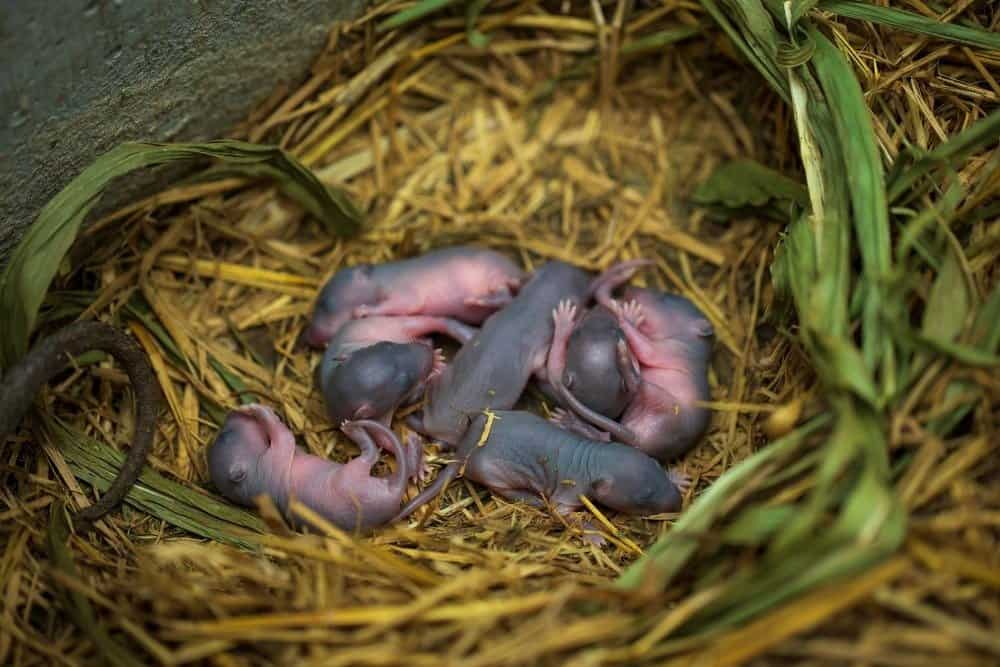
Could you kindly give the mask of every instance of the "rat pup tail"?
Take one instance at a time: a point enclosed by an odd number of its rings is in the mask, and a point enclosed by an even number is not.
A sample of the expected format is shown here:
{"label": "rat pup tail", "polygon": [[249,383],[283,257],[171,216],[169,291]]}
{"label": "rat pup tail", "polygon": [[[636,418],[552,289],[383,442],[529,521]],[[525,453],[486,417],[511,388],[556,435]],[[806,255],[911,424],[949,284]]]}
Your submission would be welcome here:
{"label": "rat pup tail", "polygon": [[92,505],[80,511],[77,517],[87,523],[95,521],[117,507],[138,478],[153,442],[159,399],[159,388],[149,360],[142,348],[129,336],[114,327],[99,321],[80,321],[69,325],[39,342],[16,364],[8,370],[0,384],[0,441],[15,430],[44,384],[69,365],[72,358],[90,350],[99,350],[111,354],[122,366],[128,376],[134,393],[137,413],[132,445],[118,475],[104,495]]}

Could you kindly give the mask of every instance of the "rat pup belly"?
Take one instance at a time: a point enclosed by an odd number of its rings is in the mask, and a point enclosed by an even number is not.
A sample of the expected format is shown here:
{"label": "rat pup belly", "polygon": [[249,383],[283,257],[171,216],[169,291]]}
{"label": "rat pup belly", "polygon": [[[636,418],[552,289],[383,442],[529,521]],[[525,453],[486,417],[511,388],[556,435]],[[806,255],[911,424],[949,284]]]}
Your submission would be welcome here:
{"label": "rat pup belly", "polygon": [[[241,505],[253,507],[257,497],[264,495],[271,498],[286,518],[298,525],[304,524],[302,520],[291,516],[290,503],[295,499],[338,527],[347,530],[371,528],[386,523],[398,511],[414,457],[385,426],[371,421],[347,422],[340,427],[362,449],[359,456],[345,464],[335,463],[309,454],[297,448],[292,433],[271,409],[257,404],[232,410],[209,450],[209,467],[213,484],[229,500]],[[370,473],[379,456],[379,448],[384,448],[397,458],[397,469],[390,478],[371,478]]]}
{"label": "rat pup belly", "polygon": [[325,284],[318,295],[310,325],[303,333],[303,340],[316,348],[325,345],[345,323],[354,318],[397,315],[424,315],[456,318],[466,323],[477,324],[511,300],[525,278],[525,273],[504,255],[488,249],[469,246],[459,246],[429,252],[421,256],[379,265],[368,264],[342,269]]}

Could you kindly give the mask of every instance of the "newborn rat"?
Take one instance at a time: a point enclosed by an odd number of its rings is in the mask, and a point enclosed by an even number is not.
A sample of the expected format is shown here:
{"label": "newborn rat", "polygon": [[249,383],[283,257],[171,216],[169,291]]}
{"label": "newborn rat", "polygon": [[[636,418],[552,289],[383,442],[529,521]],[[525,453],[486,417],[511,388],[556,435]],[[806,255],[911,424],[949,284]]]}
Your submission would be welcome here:
{"label": "newborn rat", "polygon": [[424,337],[431,333],[445,333],[461,343],[468,341],[475,333],[475,329],[450,318],[422,316],[402,316],[398,317],[373,317],[349,321],[341,327],[326,349],[320,366],[318,380],[328,412],[335,424],[345,420],[374,419],[387,425],[396,409],[417,399],[422,395],[426,381],[440,373],[444,366],[443,355],[432,348],[430,340]]}
{"label": "newborn rat", "polygon": [[544,379],[547,357],[553,334],[551,311],[563,299],[572,299],[582,304],[589,301],[594,291],[607,282],[610,276],[631,275],[643,262],[618,263],[595,280],[584,270],[559,261],[548,261],[537,270],[511,303],[487,319],[474,337],[462,347],[441,374],[429,383],[426,406],[421,421],[414,418],[408,422],[416,430],[431,436],[447,446],[456,446],[468,427],[470,417],[486,408],[508,409],[514,406],[532,376],[537,373]]}
{"label": "newborn rat", "polygon": [[[620,416],[639,390],[640,379],[639,366],[632,353],[614,313],[606,307],[599,305],[587,311],[574,325],[575,306],[571,312],[559,312],[555,320],[555,329],[547,366],[547,378],[561,378],[561,383],[586,407],[601,415],[614,419]],[[556,402],[563,402],[557,392],[550,388],[545,393]]]}
{"label": "newborn rat", "polygon": [[137,480],[145,463],[153,441],[159,404],[159,387],[148,358],[140,346],[124,332],[100,321],[78,321],[41,340],[17,363],[7,370],[0,385],[0,443],[13,432],[44,384],[69,365],[72,358],[92,350],[100,350],[112,355],[128,375],[134,395],[136,414],[132,445],[117,476],[102,497],[75,515],[82,520],[81,527],[89,525],[117,507]]}
{"label": "newborn rat", "polygon": [[[676,458],[689,450],[706,429],[709,421],[709,411],[694,404],[709,399],[707,372],[714,333],[711,324],[694,304],[682,297],[644,288],[629,287],[623,292],[627,303],[623,306],[614,301],[605,289],[597,294],[598,301],[617,313],[619,325],[640,367],[641,381],[638,393],[626,409],[619,423],[590,410],[560,384],[555,387],[572,411],[603,432],[597,431],[565,414],[559,416],[565,426],[594,438],[609,438],[608,434],[661,460]],[[570,327],[572,306],[567,305],[553,312],[556,329]]]}
{"label": "newborn rat", "polygon": [[537,507],[544,506],[547,499],[563,515],[582,507],[581,495],[612,509],[625,513],[643,515],[679,511],[682,503],[681,493],[688,488],[689,482],[683,474],[665,471],[656,460],[629,445],[593,441],[559,427],[532,413],[520,411],[486,411],[475,416],[458,446],[457,460],[446,467],[432,484],[407,504],[394,519],[402,519],[437,496],[459,473],[509,500],[526,502]]}
{"label": "newborn rat", "polygon": [[303,333],[302,340],[315,347],[321,347],[331,339],[342,325],[350,319],[382,315],[424,315],[452,317],[470,324],[479,324],[495,311],[509,303],[526,276],[509,258],[495,251],[469,246],[458,246],[429,252],[421,256],[379,265],[365,264],[340,270],[324,285],[318,296],[310,326]]}
{"label": "newborn rat", "polygon": [[[361,448],[361,454],[344,465],[306,453],[296,446],[294,436],[272,409],[254,403],[231,411],[208,453],[210,474],[214,485],[228,500],[253,508],[255,497],[268,495],[287,519],[298,524],[303,522],[290,516],[290,500],[294,498],[340,528],[364,530],[385,524],[398,512],[412,466],[422,465],[422,449],[404,448],[388,428],[376,422],[365,420],[343,423],[341,429]],[[380,447],[395,455],[398,469],[388,478],[373,478],[369,474],[378,460]]]}

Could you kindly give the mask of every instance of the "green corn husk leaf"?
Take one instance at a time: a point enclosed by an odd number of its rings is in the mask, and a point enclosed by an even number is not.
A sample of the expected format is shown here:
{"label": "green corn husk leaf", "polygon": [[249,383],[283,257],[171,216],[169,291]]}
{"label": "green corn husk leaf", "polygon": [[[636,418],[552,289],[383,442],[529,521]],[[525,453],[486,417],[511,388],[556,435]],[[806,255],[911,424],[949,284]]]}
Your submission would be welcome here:
{"label": "green corn husk leaf", "polygon": [[408,24],[451,5],[458,4],[459,0],[422,0],[411,7],[398,12],[378,25],[375,32],[379,33],[394,29]]}
{"label": "green corn husk leaf", "polygon": [[691,559],[698,548],[697,540],[693,536],[708,530],[723,514],[730,496],[770,462],[780,460],[800,446],[810,436],[829,423],[829,416],[821,415],[788,435],[772,443],[765,449],[735,465],[700,495],[689,508],[682,513],[672,530],[647,549],[644,555],[625,570],[615,582],[615,587],[623,589],[634,589],[654,581],[657,588],[666,587]]}
{"label": "green corn husk leaf", "polygon": [[993,32],[936,20],[907,11],[879,6],[868,3],[849,0],[822,0],[820,8],[846,18],[863,20],[881,24],[916,34],[920,34],[970,46],[993,50],[1000,50],[1000,34]]}
{"label": "green corn husk leaf", "polygon": [[939,167],[944,166],[952,168],[968,159],[971,155],[1000,140],[1000,111],[995,111],[929,152],[921,152],[911,148],[909,155],[905,154],[899,156],[893,170],[887,178],[889,203],[896,204],[907,194],[915,197],[924,191],[920,189],[915,189],[913,185]]}
{"label": "green corn husk leaf", "polygon": [[0,310],[5,316],[0,322],[0,368],[8,367],[24,355],[41,305],[49,286],[76,237],[82,223],[112,179],[137,169],[183,160],[216,158],[241,171],[267,175],[278,180],[277,185],[320,217],[334,234],[351,235],[359,229],[361,220],[355,207],[345,204],[346,198],[323,185],[312,173],[279,148],[234,141],[220,141],[201,144],[126,143],[101,156],[75,178],[45,206],[14,251],[0,278]]}
{"label": "green corn husk leaf", "polygon": [[946,244],[947,254],[930,292],[924,313],[921,329],[922,334],[930,338],[946,341],[952,341],[961,333],[973,303],[974,295],[970,290],[961,268],[962,266],[958,251],[952,244]]}
{"label": "green corn husk leaf", "polygon": [[767,542],[781,527],[794,518],[798,510],[794,505],[776,505],[770,506],[751,507],[740,514],[723,532],[723,539],[726,543],[748,546],[758,546]]}
{"label": "green corn husk leaf", "polygon": [[[997,285],[979,310],[971,331],[970,344],[982,352],[996,354],[1000,351],[1000,285]],[[947,413],[929,422],[929,429],[940,437],[946,437],[966,416],[979,399],[980,390],[978,385],[970,381],[962,379],[955,379],[945,388],[943,403],[950,404],[963,396],[973,395],[971,399],[965,400]]]}
{"label": "green corn husk leaf", "polygon": [[[804,210],[810,206],[808,190],[796,181],[776,171],[751,160],[744,159],[726,163],[714,171],[693,193],[692,201],[700,206],[719,207],[734,210],[772,208],[778,210],[790,210],[793,204]],[[775,211],[765,211],[773,217]]]}
{"label": "green corn husk leaf", "polygon": [[624,56],[632,56],[660,50],[665,47],[699,34],[703,32],[703,26],[696,25],[694,26],[686,26],[658,31],[626,42],[621,46],[620,53]]}
{"label": "green corn husk leaf", "polygon": [[880,363],[888,366],[882,375],[884,395],[892,395],[895,391],[894,351],[891,339],[883,331],[881,313],[886,309],[884,288],[891,262],[888,210],[882,166],[869,113],[861,89],[848,64],[836,47],[813,27],[808,32],[817,46],[813,60],[821,86],[831,104],[833,122],[845,161],[851,167],[846,172],[857,244],[862,260],[862,280],[867,283],[868,291],[862,314],[862,348],[868,369],[875,369]]}
{"label": "green corn husk leaf", "polygon": [[[888,449],[878,412],[885,400],[874,384],[876,369],[884,368],[883,380],[890,391],[895,379],[895,351],[880,318],[883,307],[895,307],[885,280],[892,270],[884,176],[868,111],[853,73],[834,46],[806,22],[791,44],[779,35],[768,12],[793,27],[792,4],[786,17],[784,3],[753,0],[702,3],[770,82],[776,71],[784,71],[775,89],[787,98],[793,92],[799,138],[814,145],[803,149],[812,211],[793,221],[781,242],[772,269],[776,290],[796,306],[803,342],[828,393],[836,429],[801,473],[814,478],[805,500],[772,513],[751,504],[721,534],[753,542],[765,549],[766,556],[735,575],[716,580],[724,587],[718,598],[677,630],[681,634],[713,632],[734,625],[803,592],[868,567],[897,549],[905,533],[906,513],[893,495],[888,476]],[[693,536],[714,531],[738,484],[747,483],[749,466],[802,452],[806,441],[782,439],[728,471],[683,514],[673,529],[618,581],[622,587],[667,586],[682,568],[691,565],[699,546]],[[869,354],[863,354],[854,346],[848,326],[849,296],[863,314],[862,333]],[[863,280],[850,292],[851,223],[863,256]],[[720,560],[711,565],[694,565],[703,573],[722,573]],[[876,513],[861,514],[857,509],[866,505]]]}
{"label": "green corn husk leaf", "polygon": [[786,76],[776,61],[777,46],[783,41],[779,35],[765,8],[758,2],[721,2],[728,7],[729,11],[724,11],[717,0],[701,0],[701,4],[726,33],[737,47],[758,71],[783,98],[787,103],[791,100]]}
{"label": "green corn husk leaf", "polygon": [[466,10],[466,29],[467,39],[470,45],[475,48],[484,48],[489,44],[490,38],[486,35],[478,30],[476,26],[479,17],[483,10],[487,5],[490,0],[469,0]]}
{"label": "green corn husk leaf", "polygon": [[[265,523],[256,515],[168,479],[146,466],[135,484],[125,497],[125,503],[172,525],[196,535],[248,549],[256,549],[252,534],[265,532]],[[46,434],[65,457],[75,475],[103,493],[116,477],[126,455],[114,448],[80,434],[64,421],[54,417],[46,417],[42,422]]]}
{"label": "green corn husk leaf", "polygon": [[[86,595],[77,590],[62,587],[57,585],[57,589],[64,600],[63,608],[67,610],[73,621],[94,644],[106,664],[116,667],[137,667],[143,664],[126,649],[112,639],[104,626],[99,623],[90,601]],[[70,529],[64,505],[57,501],[52,504],[50,511],[50,519],[46,533],[46,543],[48,554],[54,568],[71,580],[80,580],[81,576],[77,569],[67,544],[70,533]]]}
{"label": "green corn husk leaf", "polygon": [[942,356],[950,357],[963,364],[976,367],[991,368],[1000,366],[1000,356],[965,344],[946,340],[914,331],[908,331],[899,326],[896,330],[896,335],[911,344],[926,351]]}
{"label": "green corn husk leaf", "polygon": [[927,262],[940,272],[941,264],[922,239],[926,231],[936,225],[947,225],[954,216],[957,208],[965,195],[965,191],[958,179],[954,178],[939,200],[913,217],[905,226],[897,243],[896,254],[897,261],[901,263],[908,259],[911,250],[916,249]]}

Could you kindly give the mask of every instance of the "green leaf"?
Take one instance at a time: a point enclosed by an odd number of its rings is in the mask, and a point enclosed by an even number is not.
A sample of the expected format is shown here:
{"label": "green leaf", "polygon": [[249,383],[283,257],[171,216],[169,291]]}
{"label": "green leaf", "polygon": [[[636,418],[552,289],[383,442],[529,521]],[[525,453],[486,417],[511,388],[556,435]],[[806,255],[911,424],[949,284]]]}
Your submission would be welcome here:
{"label": "green leaf", "polygon": [[712,524],[725,512],[731,495],[744,486],[757,472],[771,461],[780,460],[789,453],[794,452],[811,435],[830,422],[829,415],[820,415],[798,429],[771,444],[766,448],[736,464],[699,496],[689,508],[683,512],[671,531],[647,549],[644,555],[625,570],[615,582],[615,587],[628,590],[647,585],[660,590],[667,586],[695,554],[698,546],[697,535],[711,528]]}
{"label": "green leaf", "polygon": [[857,245],[862,258],[862,279],[869,285],[862,313],[862,345],[865,362],[873,372],[881,362],[890,367],[883,375],[886,395],[894,392],[895,381],[893,369],[894,353],[892,341],[883,330],[881,319],[887,297],[883,288],[891,265],[891,254],[887,200],[883,172],[870,115],[859,84],[846,60],[833,44],[814,28],[810,27],[809,32],[816,45],[813,61],[820,84],[830,104],[832,118],[847,168],[846,173]]}
{"label": "green leaf", "polygon": [[[125,503],[162,520],[171,525],[203,537],[249,549],[257,548],[252,534],[266,532],[265,524],[258,516],[214,497],[165,478],[146,465],[137,482],[125,497]],[[41,422],[54,443],[64,455],[74,474],[102,492],[108,488],[125,458],[125,453],[79,433],[59,418],[47,417]]]}
{"label": "green leaf", "polygon": [[[1000,349],[1000,283],[994,287],[990,295],[980,309],[971,330],[970,345],[983,352],[996,354]],[[948,413],[933,420],[929,426],[930,430],[941,437],[948,435],[968,413],[979,398],[980,390],[976,383],[963,379],[954,379],[947,387],[944,393],[943,403],[948,405],[962,396],[973,394],[972,398],[964,401]]]}
{"label": "green leaf", "polygon": [[379,24],[376,29],[376,32],[380,33],[403,26],[446,7],[457,3],[460,0],[422,0],[411,7],[396,13],[388,19]]}
{"label": "green leaf", "polygon": [[619,52],[624,56],[630,56],[653,51],[659,51],[665,47],[699,34],[703,31],[702,26],[685,26],[654,32],[624,43]]}
{"label": "green leaf", "polygon": [[966,344],[946,340],[916,332],[897,331],[897,335],[929,351],[950,357],[966,365],[979,367],[990,368],[1000,366],[1000,356]]}
{"label": "green leaf", "polygon": [[774,23],[765,8],[758,2],[737,1],[724,3],[729,7],[725,11],[716,0],[701,0],[701,4],[712,17],[723,29],[737,47],[787,103],[790,99],[787,78],[776,62],[775,57],[779,43],[783,41],[777,32]]}
{"label": "green leaf", "polygon": [[860,2],[849,0],[825,0],[820,4],[822,9],[844,17],[874,22],[910,32],[990,50],[1000,50],[1000,33],[945,22],[925,17],[911,12],[874,5],[867,2]]}
{"label": "green leaf", "polygon": [[772,536],[785,524],[792,519],[797,511],[796,507],[792,505],[777,505],[773,506],[760,506],[752,507],[739,514],[735,520],[723,530],[723,538],[726,542],[743,545],[753,546],[762,544]]}
{"label": "green leaf", "polygon": [[466,30],[468,43],[475,48],[484,48],[489,44],[490,38],[476,28],[476,24],[481,13],[490,0],[469,0],[466,10]]}
{"label": "green leaf", "polygon": [[956,248],[947,243],[947,253],[938,275],[931,289],[924,312],[921,330],[925,336],[944,341],[952,341],[960,334],[970,310],[973,296],[969,291]]}
{"label": "green leaf", "polygon": [[326,187],[309,171],[280,148],[233,141],[220,141],[201,144],[173,144],[131,143],[123,144],[101,156],[74,179],[44,207],[13,253],[0,278],[0,310],[5,316],[0,321],[0,368],[9,367],[24,355],[44,296],[73,242],[84,219],[113,179],[139,168],[198,158],[216,158],[241,171],[276,178],[278,186],[313,212],[335,233],[346,236],[358,231],[361,221],[358,211],[341,195]]}
{"label": "green leaf", "polygon": [[[945,165],[953,167],[969,158],[973,154],[1000,139],[1000,111],[995,111],[928,152],[921,153],[912,148],[909,155],[900,155],[889,182],[888,197],[890,203],[895,203],[912,190],[915,183],[939,166]],[[913,164],[907,164],[910,159]]]}
{"label": "green leaf", "polygon": [[705,206],[720,205],[731,209],[758,208],[774,203],[787,204],[794,203],[805,210],[810,205],[808,193],[804,186],[783,174],[749,159],[733,160],[720,166],[693,192],[692,199],[696,204]]}

